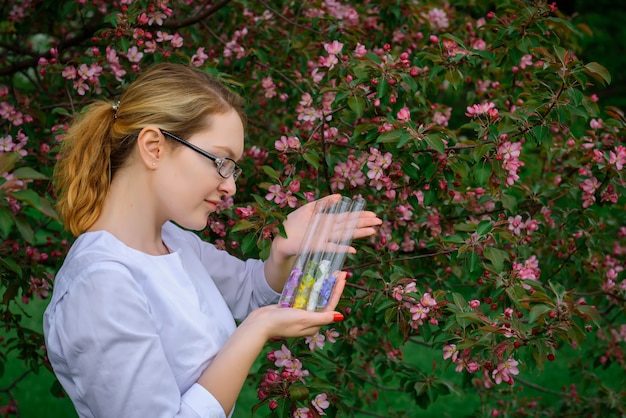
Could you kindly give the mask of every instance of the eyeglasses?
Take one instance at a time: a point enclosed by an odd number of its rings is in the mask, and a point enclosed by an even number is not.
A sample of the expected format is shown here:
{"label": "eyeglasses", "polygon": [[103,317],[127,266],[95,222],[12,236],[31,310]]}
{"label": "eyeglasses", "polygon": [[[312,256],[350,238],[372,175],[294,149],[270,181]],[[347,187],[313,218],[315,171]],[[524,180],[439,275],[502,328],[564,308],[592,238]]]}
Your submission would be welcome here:
{"label": "eyeglasses", "polygon": [[211,160],[216,164],[218,173],[221,177],[226,179],[233,175],[234,182],[240,177],[242,170],[232,158],[221,158],[209,153],[206,151],[179,137],[164,130],[160,130],[163,134],[201,154],[205,157]]}

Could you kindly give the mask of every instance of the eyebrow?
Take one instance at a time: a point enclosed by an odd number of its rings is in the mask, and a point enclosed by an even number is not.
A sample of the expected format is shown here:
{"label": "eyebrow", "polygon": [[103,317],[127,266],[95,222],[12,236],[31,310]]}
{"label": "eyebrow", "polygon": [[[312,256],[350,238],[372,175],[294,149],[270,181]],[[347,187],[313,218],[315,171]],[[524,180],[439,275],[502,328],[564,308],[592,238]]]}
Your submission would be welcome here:
{"label": "eyebrow", "polygon": [[233,151],[230,147],[226,146],[214,145],[210,147],[213,149],[219,149],[223,151],[227,154],[227,158],[228,157],[236,161],[237,161],[242,157],[236,158],[236,157]]}

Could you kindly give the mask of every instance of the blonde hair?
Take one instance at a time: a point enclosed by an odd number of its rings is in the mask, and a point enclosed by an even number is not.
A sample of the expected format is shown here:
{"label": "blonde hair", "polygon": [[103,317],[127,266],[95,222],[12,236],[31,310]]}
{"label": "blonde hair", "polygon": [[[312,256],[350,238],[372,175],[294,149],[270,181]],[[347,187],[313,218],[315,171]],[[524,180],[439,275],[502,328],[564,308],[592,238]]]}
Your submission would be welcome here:
{"label": "blonde hair", "polygon": [[141,75],[130,85],[122,96],[116,109],[111,102],[97,101],[88,106],[71,125],[61,145],[60,158],[56,165],[53,178],[57,199],[56,208],[66,228],[76,236],[87,230],[99,216],[112,179],[118,169],[124,165],[136,143],[136,135],[146,125],[154,125],[185,138],[207,127],[212,115],[223,114],[235,109],[245,124],[242,99],[219,82],[198,69],[180,64],[163,63],[155,65]]}

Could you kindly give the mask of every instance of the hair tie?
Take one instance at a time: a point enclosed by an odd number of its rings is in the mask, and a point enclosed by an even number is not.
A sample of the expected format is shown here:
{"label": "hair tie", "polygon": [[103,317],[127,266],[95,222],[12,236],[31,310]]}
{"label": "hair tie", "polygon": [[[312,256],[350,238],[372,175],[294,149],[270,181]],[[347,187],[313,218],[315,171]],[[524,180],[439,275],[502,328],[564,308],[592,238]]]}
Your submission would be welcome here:
{"label": "hair tie", "polygon": [[117,112],[119,108],[120,103],[119,99],[115,104],[112,105],[112,109],[114,112],[114,119],[117,119]]}

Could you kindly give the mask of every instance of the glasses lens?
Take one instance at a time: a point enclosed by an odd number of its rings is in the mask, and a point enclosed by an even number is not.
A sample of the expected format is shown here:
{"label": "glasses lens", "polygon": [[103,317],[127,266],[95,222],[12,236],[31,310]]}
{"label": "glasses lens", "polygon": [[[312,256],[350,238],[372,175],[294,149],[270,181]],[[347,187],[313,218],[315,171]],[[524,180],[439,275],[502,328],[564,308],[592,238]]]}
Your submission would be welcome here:
{"label": "glasses lens", "polygon": [[219,169],[220,175],[225,178],[227,178],[233,175],[235,180],[236,180],[241,171],[234,161],[228,158],[224,158],[221,162]]}

